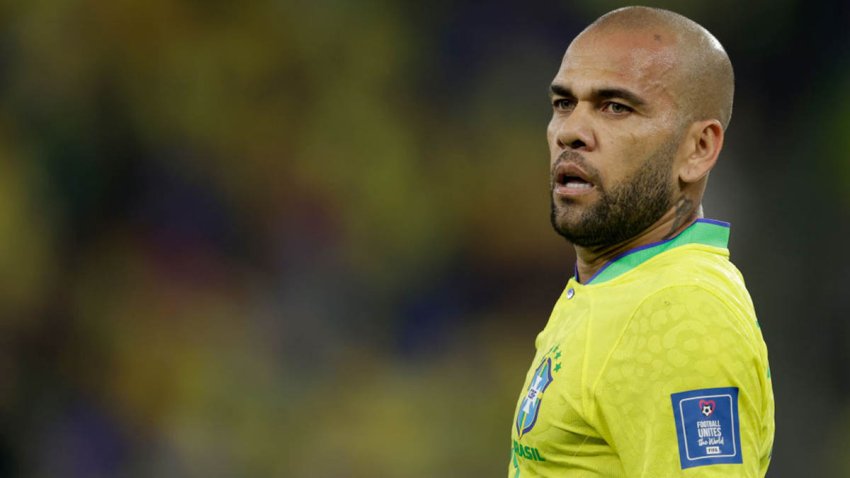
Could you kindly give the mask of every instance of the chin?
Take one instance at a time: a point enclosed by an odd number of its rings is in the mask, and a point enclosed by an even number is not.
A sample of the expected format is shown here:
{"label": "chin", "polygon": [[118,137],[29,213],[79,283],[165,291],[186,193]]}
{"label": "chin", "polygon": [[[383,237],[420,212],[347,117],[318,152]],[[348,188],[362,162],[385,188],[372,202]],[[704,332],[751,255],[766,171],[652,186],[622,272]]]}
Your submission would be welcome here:
{"label": "chin", "polygon": [[568,236],[580,226],[580,215],[575,212],[577,211],[565,211],[560,208],[556,209],[553,209],[553,213],[551,217],[551,223],[556,232],[563,236]]}
{"label": "chin", "polygon": [[560,204],[554,205],[553,203],[552,214],[553,220],[558,224],[567,227],[578,225],[582,216],[578,206],[571,204]]}
{"label": "chin", "polygon": [[571,220],[562,216],[557,216],[553,222],[553,226],[559,231],[569,232],[575,229],[578,225],[575,220]]}

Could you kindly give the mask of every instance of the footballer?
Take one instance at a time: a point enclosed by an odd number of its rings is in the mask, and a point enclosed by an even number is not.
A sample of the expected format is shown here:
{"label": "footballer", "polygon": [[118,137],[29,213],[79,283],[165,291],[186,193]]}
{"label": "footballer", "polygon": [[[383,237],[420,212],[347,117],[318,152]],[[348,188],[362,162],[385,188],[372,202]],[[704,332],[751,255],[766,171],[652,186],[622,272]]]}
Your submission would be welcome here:
{"label": "footballer", "polygon": [[730,224],[703,217],[701,202],[710,172],[718,158],[732,111],[734,80],[731,62],[718,40],[699,24],[671,11],[642,7],[625,7],[602,16],[573,39],[550,86],[552,116],[546,132],[550,151],[551,221],[555,230],[575,246],[576,268],[535,343],[536,351],[517,402],[512,424],[512,446],[508,474],[510,478],[555,477],[762,477],[767,472],[774,438],[774,401],[766,346],[741,273],[729,260]]}

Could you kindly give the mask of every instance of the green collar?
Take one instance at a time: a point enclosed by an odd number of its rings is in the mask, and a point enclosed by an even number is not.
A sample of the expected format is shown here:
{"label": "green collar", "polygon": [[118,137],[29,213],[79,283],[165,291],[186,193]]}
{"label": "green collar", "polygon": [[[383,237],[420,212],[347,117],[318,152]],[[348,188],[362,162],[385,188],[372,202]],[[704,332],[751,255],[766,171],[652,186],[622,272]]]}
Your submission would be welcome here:
{"label": "green collar", "polygon": [[[603,283],[619,276],[661,253],[686,244],[701,244],[721,248],[727,248],[730,232],[730,223],[708,219],[697,219],[694,223],[673,238],[641,246],[623,253],[615,257],[607,263],[588,280],[584,285]],[[576,269],[576,279],[578,274]]]}

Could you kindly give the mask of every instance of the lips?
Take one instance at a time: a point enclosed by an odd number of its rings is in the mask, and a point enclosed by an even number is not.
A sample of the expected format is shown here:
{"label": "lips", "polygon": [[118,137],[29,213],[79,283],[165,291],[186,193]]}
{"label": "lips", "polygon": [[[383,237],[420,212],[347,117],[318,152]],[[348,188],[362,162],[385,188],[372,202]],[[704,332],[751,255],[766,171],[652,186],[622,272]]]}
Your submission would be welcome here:
{"label": "lips", "polygon": [[556,167],[554,171],[554,183],[553,192],[560,196],[575,196],[588,193],[594,189],[596,185],[590,180],[590,175],[574,162],[561,162]]}

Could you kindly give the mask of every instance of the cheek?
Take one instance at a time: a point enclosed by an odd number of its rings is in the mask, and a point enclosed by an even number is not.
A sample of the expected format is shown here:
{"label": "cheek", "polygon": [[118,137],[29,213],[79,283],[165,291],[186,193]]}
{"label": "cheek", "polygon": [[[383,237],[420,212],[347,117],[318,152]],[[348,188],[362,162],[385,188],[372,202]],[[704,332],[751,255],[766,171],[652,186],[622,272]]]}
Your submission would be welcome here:
{"label": "cheek", "polygon": [[553,119],[550,122],[547,128],[547,142],[549,150],[549,160],[550,169],[553,168],[558,161],[561,155],[564,151],[564,148],[559,143],[559,136],[560,126],[559,122]]}
{"label": "cheek", "polygon": [[611,154],[600,155],[600,161],[595,165],[599,175],[599,180],[604,190],[609,191],[616,189],[623,184],[628,182],[646,166],[646,162],[648,155],[642,144],[639,141],[635,143],[623,144],[613,147],[606,152]]}
{"label": "cheek", "polygon": [[557,147],[557,133],[559,129],[558,121],[553,117],[548,124],[546,132],[547,140],[549,146],[551,151],[554,151]]}
{"label": "cheek", "polygon": [[599,150],[605,152],[604,156],[609,159],[613,167],[627,171],[637,168],[650,156],[658,145],[658,140],[657,136],[646,131],[632,131],[624,130],[615,130],[607,131],[603,138],[607,137],[608,141],[600,140]]}

